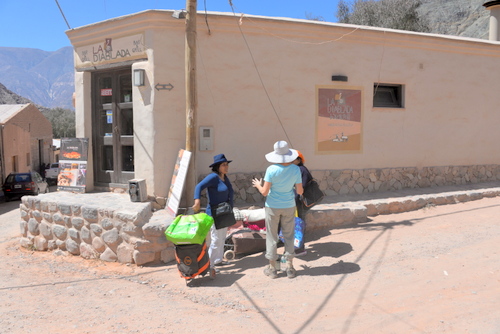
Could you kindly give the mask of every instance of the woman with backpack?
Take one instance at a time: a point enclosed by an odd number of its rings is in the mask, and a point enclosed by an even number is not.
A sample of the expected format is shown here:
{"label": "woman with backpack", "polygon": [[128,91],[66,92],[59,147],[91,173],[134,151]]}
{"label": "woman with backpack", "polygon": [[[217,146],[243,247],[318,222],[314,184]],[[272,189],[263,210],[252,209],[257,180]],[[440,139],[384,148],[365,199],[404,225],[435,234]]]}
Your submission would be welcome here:
{"label": "woman with backpack", "polygon": [[[310,172],[304,164],[305,163],[305,159],[301,152],[297,150],[298,154],[297,158],[292,162],[300,168],[302,179],[302,185],[305,190],[306,186],[313,178]],[[306,222],[305,217],[309,208],[305,206],[302,199],[302,195],[296,194],[295,199],[297,211],[297,216],[302,219],[304,225],[303,232],[303,237],[305,240]],[[305,245],[303,242],[301,247],[295,249],[295,256],[302,256],[308,254],[305,250]]]}

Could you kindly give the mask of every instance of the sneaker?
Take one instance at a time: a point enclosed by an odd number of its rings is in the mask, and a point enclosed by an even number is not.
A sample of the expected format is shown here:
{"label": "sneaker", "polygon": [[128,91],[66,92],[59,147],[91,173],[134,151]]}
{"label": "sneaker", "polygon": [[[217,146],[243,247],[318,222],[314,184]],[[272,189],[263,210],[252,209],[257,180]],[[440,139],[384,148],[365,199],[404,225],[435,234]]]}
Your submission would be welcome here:
{"label": "sneaker", "polygon": [[271,266],[267,266],[264,270],[264,274],[272,279],[274,279],[278,277],[277,273],[275,269],[271,268]]}
{"label": "sneaker", "polygon": [[295,257],[299,257],[304,256],[308,253],[307,252],[305,249],[304,251],[300,251],[295,253]]}
{"label": "sneaker", "polygon": [[287,277],[291,279],[296,277],[296,271],[293,267],[291,268],[287,268],[286,271]]}

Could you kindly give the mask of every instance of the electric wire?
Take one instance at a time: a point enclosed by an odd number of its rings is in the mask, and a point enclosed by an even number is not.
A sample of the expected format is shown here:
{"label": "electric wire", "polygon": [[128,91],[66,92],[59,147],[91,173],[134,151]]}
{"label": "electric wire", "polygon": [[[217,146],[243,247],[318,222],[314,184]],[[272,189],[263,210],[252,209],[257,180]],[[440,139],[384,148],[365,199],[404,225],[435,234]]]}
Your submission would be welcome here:
{"label": "electric wire", "polygon": [[[359,26],[354,28],[350,31],[346,33],[335,39],[328,40],[319,42],[309,42],[293,40],[286,38],[280,36],[266,29],[253,20],[249,17],[244,15],[242,12],[239,18],[237,26],[248,50],[254,66],[262,86],[270,103],[272,108],[285,135],[290,145],[293,147],[293,145],[279,116],[266,88],[255,60],[245,35],[241,28],[242,22],[244,17],[258,28],[264,31],[266,34],[274,37],[288,42],[300,44],[319,45],[336,42],[354,33],[362,27]],[[234,16],[236,17],[235,7],[232,2],[232,0],[228,0],[230,6]]]}
{"label": "electric wire", "polygon": [[382,53],[379,66],[378,76],[378,80],[376,86],[375,85],[373,96],[375,96],[378,90],[381,80],[380,81],[381,75],[381,71],[385,53],[386,32],[384,29],[384,42],[382,46]]}
{"label": "electric wire", "polygon": [[[240,20],[240,25],[244,18],[249,21],[268,35],[272,36],[279,39],[293,43],[302,44],[315,45],[319,45],[336,42],[353,33],[362,28],[362,26],[358,26],[354,28],[350,31],[346,33],[335,39],[332,39],[319,42],[313,42],[299,41],[285,38],[274,33],[263,27],[250,17],[245,15],[244,13],[240,12],[241,15]],[[232,2],[232,0],[229,0],[233,13],[235,13],[235,7]]]}
{"label": "electric wire", "polygon": [[[351,34],[355,32],[362,27],[360,26],[359,26],[335,39],[328,40],[319,42],[309,42],[293,40],[279,36],[262,27],[249,17],[245,15],[245,18],[260,29],[264,31],[269,35],[279,39],[293,43],[300,44],[315,45],[319,45],[331,43],[336,42]],[[243,14],[242,17],[243,19]]]}
{"label": "electric wire", "polygon": [[[246,45],[253,63],[262,86],[265,92],[271,106],[285,135],[287,139],[287,141],[293,148],[293,145],[280,118],[272,101],[266,87],[264,83],[257,65],[252,52],[246,38],[244,33],[243,32],[239,23],[237,25],[239,30]],[[229,3],[233,12],[233,14],[236,18],[236,14],[233,7],[232,0],[229,0]]]}
{"label": "electric wire", "polygon": [[204,0],[205,16],[205,22],[208,30],[208,34],[211,35],[211,32],[210,27],[208,21],[208,15],[207,11],[206,0]]}
{"label": "electric wire", "polygon": [[71,28],[68,22],[60,5],[59,4],[58,0],[55,0],[56,3],[68,27],[68,29],[72,30],[71,29]]}

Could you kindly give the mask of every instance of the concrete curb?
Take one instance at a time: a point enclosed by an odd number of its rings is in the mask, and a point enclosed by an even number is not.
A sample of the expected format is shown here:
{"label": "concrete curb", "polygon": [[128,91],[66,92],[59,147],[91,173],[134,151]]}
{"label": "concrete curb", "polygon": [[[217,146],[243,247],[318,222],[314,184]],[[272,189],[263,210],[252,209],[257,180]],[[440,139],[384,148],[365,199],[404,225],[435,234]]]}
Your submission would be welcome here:
{"label": "concrete curb", "polygon": [[321,204],[317,205],[310,210],[306,217],[308,231],[313,230],[327,229],[352,225],[367,222],[369,217],[413,211],[417,210],[430,206],[454,204],[462,202],[477,200],[487,197],[495,197],[500,195],[500,187],[470,190],[445,192],[433,194],[423,194],[400,197],[393,197],[378,199]]}

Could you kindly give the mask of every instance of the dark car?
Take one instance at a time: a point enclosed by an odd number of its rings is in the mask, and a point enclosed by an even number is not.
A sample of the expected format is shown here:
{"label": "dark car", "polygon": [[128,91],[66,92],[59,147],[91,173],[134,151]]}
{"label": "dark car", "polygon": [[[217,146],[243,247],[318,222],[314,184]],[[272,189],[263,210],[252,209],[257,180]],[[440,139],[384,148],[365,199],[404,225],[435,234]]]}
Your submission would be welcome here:
{"label": "dark car", "polygon": [[15,197],[19,198],[25,195],[37,195],[40,193],[49,193],[49,187],[46,181],[45,182],[38,172],[27,172],[25,173],[13,173],[9,174],[4,183],[2,188],[6,201],[8,201]]}

